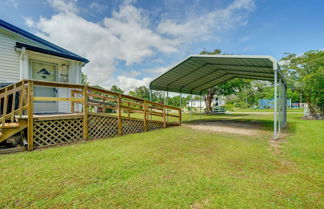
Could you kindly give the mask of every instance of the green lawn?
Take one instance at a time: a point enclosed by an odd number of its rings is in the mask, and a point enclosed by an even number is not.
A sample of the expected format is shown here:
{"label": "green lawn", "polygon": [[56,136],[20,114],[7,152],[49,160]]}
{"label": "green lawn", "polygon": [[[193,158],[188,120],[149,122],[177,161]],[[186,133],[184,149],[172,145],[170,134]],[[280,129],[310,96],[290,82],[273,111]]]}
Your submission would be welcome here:
{"label": "green lawn", "polygon": [[178,127],[108,139],[57,148],[0,156],[0,208],[151,208],[324,208],[323,195],[323,177],[324,121],[300,120],[302,115],[298,113],[289,113],[289,128],[280,144],[271,145],[269,139],[272,135],[271,129],[272,123],[270,114],[257,114],[248,113],[223,116],[202,116],[211,119],[220,118],[262,122],[267,133],[262,136],[246,136],[222,133],[196,131],[187,127]]}

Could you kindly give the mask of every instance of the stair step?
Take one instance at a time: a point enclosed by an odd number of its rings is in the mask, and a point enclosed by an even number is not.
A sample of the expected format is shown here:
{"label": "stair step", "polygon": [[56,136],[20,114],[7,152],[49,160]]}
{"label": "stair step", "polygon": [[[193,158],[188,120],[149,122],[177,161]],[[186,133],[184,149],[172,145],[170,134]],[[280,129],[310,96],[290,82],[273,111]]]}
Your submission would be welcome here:
{"label": "stair step", "polygon": [[19,123],[13,122],[15,123],[5,123],[3,127],[1,123],[0,128],[7,128],[5,129],[10,128],[15,128],[19,127]]}

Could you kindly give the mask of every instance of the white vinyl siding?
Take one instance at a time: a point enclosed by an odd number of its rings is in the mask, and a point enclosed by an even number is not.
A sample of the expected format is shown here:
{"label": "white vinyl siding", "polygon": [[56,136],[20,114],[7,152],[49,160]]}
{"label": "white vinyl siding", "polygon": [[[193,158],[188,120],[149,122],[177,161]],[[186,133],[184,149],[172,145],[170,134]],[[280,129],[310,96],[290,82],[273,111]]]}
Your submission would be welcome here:
{"label": "white vinyl siding", "polygon": [[[58,112],[63,113],[69,113],[70,111],[70,102],[61,101],[59,102],[58,103]],[[68,98],[70,95],[70,90],[68,89],[62,88],[58,88],[58,97],[63,98]]]}
{"label": "white vinyl siding", "polygon": [[[71,61],[68,66],[68,79],[69,83],[73,83],[80,84],[81,82],[80,78],[81,76],[81,67],[80,63],[75,61]],[[70,112],[70,108],[71,108],[70,104],[72,103],[68,102],[59,102],[58,107],[58,111],[61,112]],[[62,97],[66,97],[66,98],[70,97],[70,89],[59,88],[58,91],[58,96],[62,98]],[[79,110],[79,108],[78,106],[74,109]]]}
{"label": "white vinyl siding", "polygon": [[0,32],[0,82],[16,82],[20,80],[20,54],[15,51],[15,47],[16,41],[10,37]]}
{"label": "white vinyl siding", "polygon": [[[67,66],[68,79],[68,83],[74,83],[81,84],[81,69],[82,67],[81,62],[58,57],[31,51],[26,51],[21,59],[20,54],[22,53],[19,51],[17,52],[15,48],[17,42],[25,43],[31,45],[39,47],[48,49],[49,48],[33,41],[20,36],[0,27],[0,83],[5,82],[17,82],[22,79],[31,79],[31,61],[34,60],[41,62],[47,63],[51,63],[57,65],[58,74],[57,81],[60,82],[65,82],[61,79],[60,74],[62,71],[62,66],[65,65]],[[70,102],[58,102],[58,112],[70,112]],[[57,93],[58,97],[65,98],[70,97],[70,89],[66,89],[58,88]]]}

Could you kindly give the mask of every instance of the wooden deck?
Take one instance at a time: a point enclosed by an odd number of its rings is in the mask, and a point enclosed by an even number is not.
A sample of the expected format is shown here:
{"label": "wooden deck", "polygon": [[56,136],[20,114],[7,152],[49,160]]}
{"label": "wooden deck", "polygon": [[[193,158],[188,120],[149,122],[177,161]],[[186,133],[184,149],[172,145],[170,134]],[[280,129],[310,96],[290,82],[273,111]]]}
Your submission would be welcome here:
{"label": "wooden deck", "polygon": [[[181,109],[145,100],[138,98],[88,86],[53,82],[46,82],[30,80],[24,80],[4,88],[0,89],[0,97],[2,114],[0,117],[0,142],[22,131],[26,131],[27,135],[28,151],[38,147],[53,145],[104,138],[127,134],[144,132],[162,128],[181,125]],[[46,101],[69,102],[71,107],[69,112],[65,113],[39,114],[34,113],[34,101]],[[67,98],[49,97],[33,97],[33,86],[43,86],[67,89],[70,93],[71,97]],[[18,102],[14,99],[19,95]],[[168,120],[173,118],[175,120]]]}

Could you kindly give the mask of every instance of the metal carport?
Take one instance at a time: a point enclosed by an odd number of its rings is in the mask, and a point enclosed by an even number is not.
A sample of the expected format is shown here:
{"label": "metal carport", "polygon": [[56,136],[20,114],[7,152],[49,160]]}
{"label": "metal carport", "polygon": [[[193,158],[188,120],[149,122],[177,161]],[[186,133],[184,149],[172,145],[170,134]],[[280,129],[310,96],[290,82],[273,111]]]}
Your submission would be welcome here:
{"label": "metal carport", "polygon": [[272,56],[250,55],[192,55],[185,59],[157,78],[150,83],[150,89],[169,92],[173,92],[198,95],[202,95],[203,91],[234,78],[241,78],[270,81],[274,83],[274,139],[278,139],[281,128],[286,125],[287,117],[287,87],[285,79],[276,60]]}

